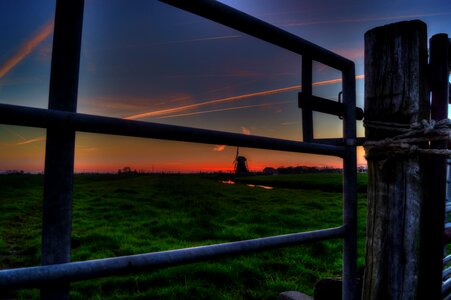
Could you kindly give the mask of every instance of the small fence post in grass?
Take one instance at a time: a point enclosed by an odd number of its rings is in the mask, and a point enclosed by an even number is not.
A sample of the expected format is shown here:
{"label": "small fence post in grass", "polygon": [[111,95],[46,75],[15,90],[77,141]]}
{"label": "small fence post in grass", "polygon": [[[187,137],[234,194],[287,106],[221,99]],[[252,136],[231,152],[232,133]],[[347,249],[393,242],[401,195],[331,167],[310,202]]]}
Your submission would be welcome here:
{"label": "small fence post in grass", "polygon": [[[413,154],[408,143],[393,146],[387,138],[397,136],[410,130],[410,124],[429,118],[429,110],[427,84],[427,26],[419,20],[392,24],[372,29],[365,34],[365,106],[366,146],[368,165],[368,206],[367,229],[366,260],[363,296],[364,300],[417,299],[420,246],[420,223],[423,200],[422,182],[423,178],[420,158],[418,154]],[[388,143],[376,143],[383,140]]]}

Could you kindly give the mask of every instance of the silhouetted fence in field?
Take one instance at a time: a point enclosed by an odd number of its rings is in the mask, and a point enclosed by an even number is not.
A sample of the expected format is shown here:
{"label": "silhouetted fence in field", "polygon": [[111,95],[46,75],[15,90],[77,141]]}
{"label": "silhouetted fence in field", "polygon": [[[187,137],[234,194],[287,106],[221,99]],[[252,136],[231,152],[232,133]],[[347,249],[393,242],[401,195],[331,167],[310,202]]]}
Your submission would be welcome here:
{"label": "silhouetted fence in field", "polygon": [[[4,270],[0,271],[0,289],[12,289],[41,286],[41,299],[68,299],[70,282],[80,280],[143,271],[213,259],[229,255],[235,255],[329,239],[344,239],[343,262],[343,299],[356,299],[356,216],[357,212],[356,197],[356,116],[363,117],[363,110],[355,108],[355,68],[353,62],[332,52],[269,24],[215,1],[205,0],[161,0],[164,2],[238,30],[298,54],[302,56],[302,91],[299,95],[299,103],[303,110],[303,142],[294,141],[137,121],[76,113],[77,103],[78,75],[84,2],[80,1],[58,0],[56,8],[49,99],[49,109],[44,109],[0,104],[0,119],[3,124],[47,128],[42,238],[42,266]],[[343,200],[344,204],[343,225],[335,228],[184,249],[70,263],[71,216],[75,131],[212,144],[222,144],[255,148],[335,156],[343,159]],[[312,61],[320,62],[342,72],[343,103],[319,98],[312,95]],[[313,140],[312,113],[313,109],[343,118],[343,139],[323,140]]]}

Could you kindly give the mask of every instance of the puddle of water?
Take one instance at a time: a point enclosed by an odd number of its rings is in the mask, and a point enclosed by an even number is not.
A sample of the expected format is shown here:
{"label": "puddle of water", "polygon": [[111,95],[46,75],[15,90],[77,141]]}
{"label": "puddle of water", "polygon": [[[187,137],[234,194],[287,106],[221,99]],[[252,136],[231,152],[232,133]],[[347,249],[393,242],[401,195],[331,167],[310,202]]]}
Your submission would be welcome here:
{"label": "puddle of water", "polygon": [[271,190],[274,188],[271,186],[267,186],[259,185],[256,187],[259,187],[265,189]]}
{"label": "puddle of water", "polygon": [[221,183],[226,184],[235,184],[235,182],[231,180],[226,180],[228,181],[221,181]]}
{"label": "puddle of water", "polygon": [[[265,189],[270,190],[271,190],[274,188],[271,186],[258,185],[250,184],[245,184],[249,187],[256,187]],[[229,180],[220,181],[221,183],[226,184],[235,184],[235,182],[229,179]]]}
{"label": "puddle of water", "polygon": [[272,186],[256,185],[252,184],[247,184],[248,187],[256,187],[265,189],[270,190],[274,189],[273,188]]}

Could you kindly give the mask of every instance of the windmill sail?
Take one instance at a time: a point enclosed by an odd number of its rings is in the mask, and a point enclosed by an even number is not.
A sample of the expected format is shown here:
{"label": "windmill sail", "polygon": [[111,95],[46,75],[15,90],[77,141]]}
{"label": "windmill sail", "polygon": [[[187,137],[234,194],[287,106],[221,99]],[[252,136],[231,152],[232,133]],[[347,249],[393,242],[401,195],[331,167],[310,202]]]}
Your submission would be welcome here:
{"label": "windmill sail", "polygon": [[249,174],[249,172],[247,164],[247,160],[244,156],[240,156],[239,153],[239,147],[237,147],[237,149],[236,156],[234,161],[235,169],[235,174],[238,175],[245,175]]}

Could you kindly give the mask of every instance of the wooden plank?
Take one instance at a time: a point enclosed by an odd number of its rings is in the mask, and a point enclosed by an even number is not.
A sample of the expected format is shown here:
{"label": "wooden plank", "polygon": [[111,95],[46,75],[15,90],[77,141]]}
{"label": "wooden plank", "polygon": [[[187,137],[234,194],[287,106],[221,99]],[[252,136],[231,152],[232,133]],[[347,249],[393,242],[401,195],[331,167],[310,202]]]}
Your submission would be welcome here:
{"label": "wooden plank", "polygon": [[[423,200],[420,160],[418,156],[405,156],[374,158],[368,155],[368,205],[366,259],[363,299],[368,300],[382,299],[386,300],[417,299],[417,277],[419,266],[420,213]],[[427,41],[426,24],[420,21],[411,21],[392,24],[370,30],[365,35],[365,120],[393,123],[409,124],[427,118],[429,110],[426,84],[427,54]],[[366,126],[366,141],[377,141],[400,134],[390,130],[384,130],[376,127]]]}

